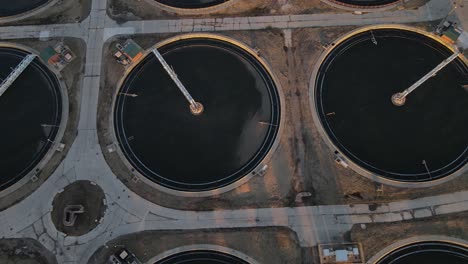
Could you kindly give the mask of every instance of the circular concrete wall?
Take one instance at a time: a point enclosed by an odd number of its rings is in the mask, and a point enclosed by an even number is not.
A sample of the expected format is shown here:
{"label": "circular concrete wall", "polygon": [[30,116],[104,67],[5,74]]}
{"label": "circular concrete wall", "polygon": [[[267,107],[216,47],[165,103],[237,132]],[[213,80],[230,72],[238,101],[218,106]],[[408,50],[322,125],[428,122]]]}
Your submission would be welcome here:
{"label": "circular concrete wall", "polygon": [[204,110],[201,115],[193,115],[190,110],[189,103],[156,58],[151,52],[129,71],[116,95],[113,119],[116,136],[125,159],[138,174],[167,190],[185,193],[207,194],[212,191],[232,188],[234,183],[241,183],[246,176],[253,174],[275,145],[280,126],[281,118],[280,94],[273,76],[266,65],[255,53],[245,46],[229,39],[212,35],[188,35],[181,38],[174,39],[159,45],[158,49],[175,71],[186,88],[197,102],[203,104]]}
{"label": "circular concrete wall", "polygon": [[342,156],[351,163],[351,167],[366,176],[379,179],[386,183],[434,183],[458,174],[465,170],[468,154],[468,125],[468,115],[462,110],[468,103],[468,94],[462,86],[468,81],[468,69],[464,56],[457,59],[407,97],[405,106],[395,106],[391,100],[392,95],[406,89],[453,53],[447,45],[428,33],[405,27],[391,26],[374,26],[355,31],[336,41],[322,57],[312,77],[311,98],[315,121],[333,151]]}
{"label": "circular concrete wall", "polygon": [[[36,57],[0,98],[0,122],[2,126],[0,133],[0,176],[0,191],[14,184],[34,170],[39,170],[39,164],[50,151],[60,133],[64,111],[64,94],[60,83],[55,74],[43,63]],[[0,74],[4,80],[11,72],[30,52],[17,47],[9,46],[0,46]]]}

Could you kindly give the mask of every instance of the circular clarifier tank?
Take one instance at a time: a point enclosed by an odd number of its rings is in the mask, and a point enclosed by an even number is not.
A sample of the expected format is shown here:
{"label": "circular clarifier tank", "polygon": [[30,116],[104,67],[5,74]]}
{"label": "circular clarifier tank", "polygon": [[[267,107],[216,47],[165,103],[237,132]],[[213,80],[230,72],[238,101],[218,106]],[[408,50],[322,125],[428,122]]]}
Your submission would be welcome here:
{"label": "circular clarifier tank", "polygon": [[397,106],[392,103],[391,96],[406,89],[451,55],[453,51],[429,34],[408,28],[393,28],[381,26],[356,31],[338,41],[330,51],[325,54],[313,77],[313,107],[315,120],[332,148],[352,161],[354,169],[366,176],[381,176],[385,183],[406,182],[425,182],[443,178],[461,170],[467,163],[468,129],[468,116],[466,109],[468,102],[468,92],[464,87],[468,82],[468,70],[464,57],[459,57],[436,75],[428,80],[407,97],[404,106]]}
{"label": "circular clarifier tank", "polygon": [[0,0],[0,18],[3,17],[13,16],[30,11],[39,7],[47,3],[50,0],[18,0],[14,1],[6,0]]}
{"label": "circular clarifier tank", "polygon": [[229,185],[249,174],[264,160],[275,142],[280,124],[280,98],[274,81],[264,63],[245,47],[223,38],[211,36],[192,36],[167,42],[157,49],[175,71],[179,78],[193,98],[203,106],[203,112],[198,115],[192,113],[187,100],[154,55],[150,53],[126,76],[116,97],[114,116],[114,124],[117,137],[124,155],[134,168],[145,177],[161,186],[174,190],[190,192],[208,191]]}
{"label": "circular clarifier tank", "polygon": [[[0,98],[0,122],[1,126],[0,133],[0,190],[5,188],[17,182],[30,172],[42,160],[53,144],[61,123],[62,107],[61,85],[55,75],[36,57]],[[30,53],[21,49],[6,47],[0,47],[0,78],[5,79],[20,62]]]}
{"label": "circular clarifier tank", "polygon": [[194,9],[205,8],[214,6],[230,1],[228,0],[153,0],[155,1],[162,4],[172,7],[178,8],[189,9]]}
{"label": "circular clarifier tank", "polygon": [[426,241],[409,244],[396,249],[388,253],[374,264],[412,264],[416,263],[433,264],[447,263],[454,264],[464,264],[468,263],[468,248],[462,245],[438,241]]}
{"label": "circular clarifier tank", "polygon": [[235,256],[221,252],[217,251],[207,250],[194,250],[190,251],[187,251],[175,254],[158,261],[153,264],[247,264],[249,263]]}

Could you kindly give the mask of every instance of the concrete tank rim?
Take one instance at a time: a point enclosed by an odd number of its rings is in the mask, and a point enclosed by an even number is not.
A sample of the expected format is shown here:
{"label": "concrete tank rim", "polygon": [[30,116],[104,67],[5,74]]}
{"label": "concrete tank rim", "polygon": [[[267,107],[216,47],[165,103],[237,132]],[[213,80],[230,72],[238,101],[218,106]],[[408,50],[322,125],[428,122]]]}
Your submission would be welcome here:
{"label": "concrete tank rim", "polygon": [[420,235],[397,241],[382,249],[366,262],[366,264],[375,264],[388,254],[400,248],[402,248],[408,245],[423,242],[434,241],[461,246],[468,248],[468,241],[458,238],[441,235]]}
{"label": "concrete tank rim", "polygon": [[213,13],[219,11],[223,10],[227,8],[235,3],[239,1],[240,0],[230,0],[226,2],[212,6],[203,8],[184,8],[174,7],[164,4],[161,3],[155,0],[144,0],[151,5],[156,7],[164,11],[165,11],[181,15],[196,15]]}
{"label": "concrete tank rim", "polygon": [[19,21],[25,19],[43,11],[44,10],[48,7],[50,7],[57,3],[60,0],[48,0],[48,2],[44,3],[44,4],[25,12],[15,15],[10,16],[0,17],[0,24],[4,23],[13,22]]}
{"label": "concrete tank rim", "polygon": [[[321,137],[332,153],[336,151],[345,158],[350,168],[357,173],[373,181],[391,186],[405,188],[427,188],[445,183],[463,174],[468,171],[468,163],[463,166],[451,174],[434,180],[421,182],[406,182],[389,179],[365,169],[354,162],[335,145],[326,131],[323,126],[316,107],[315,106],[316,101],[315,98],[315,85],[318,72],[326,57],[334,50],[336,46],[353,36],[367,31],[381,29],[396,29],[409,31],[423,35],[436,41],[450,50],[454,52],[454,48],[442,41],[438,36],[419,28],[398,24],[380,24],[378,25],[363,26],[344,34],[333,41],[332,45],[328,45],[326,50],[324,50],[315,63],[309,83],[309,106],[312,113],[313,121]],[[464,63],[468,65],[468,60],[462,53],[459,57]]]}
{"label": "concrete tank rim", "polygon": [[[58,144],[61,142],[65,133],[68,122],[69,106],[69,97],[66,85],[62,78],[60,73],[53,69],[38,56],[37,58],[44,64],[44,66],[54,74],[60,86],[60,90],[62,103],[62,109],[60,126],[54,139],[54,142],[49,149],[36,166],[18,181],[5,189],[0,191],[0,198],[5,197],[14,192],[28,183],[33,175],[35,175],[36,170],[39,169],[40,170],[48,164],[55,152]],[[21,50],[32,54],[39,55],[38,51],[28,46],[16,43],[0,41],[0,47],[12,48]],[[47,174],[47,178],[51,176],[53,172],[48,175]]]}
{"label": "concrete tank rim", "polygon": [[337,0],[319,0],[322,2],[335,8],[348,11],[370,13],[387,11],[397,7],[402,4],[405,0],[396,0],[392,3],[374,6],[362,6],[343,3]]}
{"label": "concrete tank rim", "polygon": [[218,245],[210,244],[196,244],[194,245],[190,245],[182,246],[168,250],[164,252],[157,255],[146,262],[149,264],[153,264],[164,259],[173,255],[189,251],[195,251],[199,250],[210,251],[215,251],[223,253],[234,256],[251,264],[260,264],[251,257],[237,250],[230,248]]}
{"label": "concrete tank rim", "polygon": [[[281,107],[285,105],[285,100],[282,87],[280,82],[272,68],[265,59],[260,56],[249,46],[238,40],[218,34],[208,33],[187,33],[165,39],[158,42],[146,51],[140,60],[135,62],[129,67],[125,71],[118,83],[113,95],[109,123],[111,134],[111,138],[116,148],[116,152],[123,163],[138,179],[147,185],[159,191],[172,195],[182,197],[207,197],[221,194],[235,189],[246,183],[255,176],[253,172],[267,164],[271,159],[279,145],[281,136],[283,134],[285,123],[285,114]],[[120,147],[114,127],[114,111],[119,91],[127,77],[138,64],[151,53],[150,49],[153,47],[159,47],[181,40],[192,39],[195,38],[206,38],[224,41],[239,47],[254,57],[265,69],[272,79],[275,85],[278,93],[280,106],[280,121],[276,136],[270,148],[258,165],[247,174],[235,181],[223,187],[205,191],[184,191],[168,188],[150,180],[135,169],[128,160]]]}

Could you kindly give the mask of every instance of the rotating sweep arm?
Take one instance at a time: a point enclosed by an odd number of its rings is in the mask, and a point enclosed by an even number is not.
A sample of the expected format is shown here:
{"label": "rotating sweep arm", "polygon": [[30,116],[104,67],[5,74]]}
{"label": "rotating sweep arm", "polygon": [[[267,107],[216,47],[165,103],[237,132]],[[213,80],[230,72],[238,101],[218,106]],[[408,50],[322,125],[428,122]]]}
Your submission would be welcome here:
{"label": "rotating sweep arm", "polygon": [[461,52],[458,50],[448,58],[446,59],[427,74],[407,89],[402,92],[394,94],[391,98],[393,104],[397,106],[401,106],[405,104],[406,100],[406,97],[417,88],[420,86],[429,79],[434,76],[441,70],[451,62],[456,59]]}
{"label": "rotating sweep arm", "polygon": [[196,102],[190,94],[182,83],[178,78],[176,74],[156,48],[153,48],[152,51],[154,55],[155,55],[162,65],[165,70],[176,84],[177,86],[183,94],[189,103],[190,105],[190,111],[195,115],[200,115],[203,111],[204,109],[202,104],[198,102]]}
{"label": "rotating sweep arm", "polygon": [[15,67],[5,80],[2,81],[0,85],[0,97],[6,91],[21,74],[28,66],[34,59],[37,56],[33,54],[28,54],[30,55],[25,56],[23,60]]}

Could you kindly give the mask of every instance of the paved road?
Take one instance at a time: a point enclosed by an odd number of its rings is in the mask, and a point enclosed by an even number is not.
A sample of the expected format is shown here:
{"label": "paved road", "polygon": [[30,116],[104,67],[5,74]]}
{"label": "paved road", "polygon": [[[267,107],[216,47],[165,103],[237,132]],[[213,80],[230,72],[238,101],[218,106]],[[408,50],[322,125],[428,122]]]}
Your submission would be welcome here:
{"label": "paved road", "polygon": [[350,13],[330,14],[326,13],[322,14],[291,15],[273,16],[247,17],[212,18],[202,19],[160,20],[131,21],[119,24],[107,17],[104,7],[107,1],[99,0],[93,0],[93,8],[89,18],[79,24],[23,26],[19,27],[12,26],[0,28],[0,39],[28,38],[44,36],[57,37],[64,36],[81,38],[91,41],[88,32],[97,31],[104,31],[104,41],[113,36],[120,34],[147,33],[188,32],[193,32],[241,30],[256,30],[270,28],[288,29],[310,27],[322,27],[352,25],[365,25],[381,23],[410,23],[436,20],[442,18],[450,11],[451,7],[448,0],[432,0],[427,5],[415,10],[402,10],[391,12],[368,13],[361,15]]}
{"label": "paved road", "polygon": [[[119,34],[210,31],[265,29],[269,27],[285,29],[347,25],[361,25],[381,23],[405,23],[427,21],[442,18],[451,10],[447,0],[433,0],[419,9],[358,15],[350,14],[321,14],[231,18],[134,21],[118,24],[106,17],[106,0],[93,0],[90,17],[78,24],[0,27],[0,39],[61,37],[60,36],[83,38],[87,44],[87,54],[84,80],[81,93],[81,103],[78,136],[66,158],[50,178],[31,195],[16,205],[0,213],[0,237],[16,238],[25,237],[35,238],[56,254],[59,263],[85,263],[94,251],[108,241],[122,235],[145,230],[195,229],[276,226],[288,227],[296,232],[303,246],[312,246],[320,243],[340,241],[343,233],[349,230],[353,224],[377,222],[388,222],[413,219],[468,210],[468,191],[413,200],[380,205],[376,210],[370,211],[368,205],[356,205],[352,207],[346,205],[238,210],[225,210],[210,212],[180,211],[162,207],[148,202],[131,191],[117,179],[105,162],[97,139],[96,120],[103,43],[108,39]],[[105,192],[108,209],[100,225],[88,234],[80,237],[67,237],[56,230],[52,223],[50,214],[53,197],[67,185],[75,180],[89,180],[98,184]]]}

